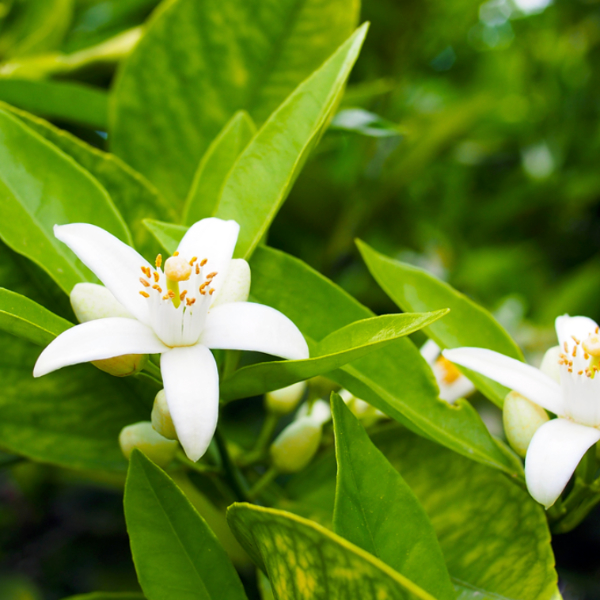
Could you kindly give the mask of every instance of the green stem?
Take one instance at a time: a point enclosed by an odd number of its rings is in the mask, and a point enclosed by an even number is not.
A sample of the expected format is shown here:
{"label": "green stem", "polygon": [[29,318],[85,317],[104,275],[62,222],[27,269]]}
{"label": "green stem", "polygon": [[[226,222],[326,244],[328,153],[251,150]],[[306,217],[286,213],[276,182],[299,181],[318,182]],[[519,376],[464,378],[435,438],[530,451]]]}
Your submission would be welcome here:
{"label": "green stem", "polygon": [[176,455],[176,460],[189,469],[193,470],[204,475],[209,474],[218,474],[223,472],[220,468],[211,465],[207,465],[203,463],[197,463],[190,460],[183,452],[184,451],[179,450]]}
{"label": "green stem", "polygon": [[271,483],[272,483],[279,474],[278,470],[272,465],[261,477],[253,486],[248,493],[248,497],[253,500]]}
{"label": "green stem", "polygon": [[245,502],[249,502],[248,492],[249,486],[242,474],[231,458],[227,448],[227,444],[225,439],[221,433],[219,427],[217,427],[214,438],[220,455],[225,477],[233,491],[238,501]]}
{"label": "green stem", "polygon": [[238,465],[244,467],[249,466],[264,459],[267,455],[267,450],[279,421],[279,416],[268,412],[264,421],[253,449],[244,456],[240,457],[238,460]]}
{"label": "green stem", "polygon": [[148,360],[144,367],[144,371],[149,375],[162,384],[162,377],[160,367],[157,366],[152,360]]}

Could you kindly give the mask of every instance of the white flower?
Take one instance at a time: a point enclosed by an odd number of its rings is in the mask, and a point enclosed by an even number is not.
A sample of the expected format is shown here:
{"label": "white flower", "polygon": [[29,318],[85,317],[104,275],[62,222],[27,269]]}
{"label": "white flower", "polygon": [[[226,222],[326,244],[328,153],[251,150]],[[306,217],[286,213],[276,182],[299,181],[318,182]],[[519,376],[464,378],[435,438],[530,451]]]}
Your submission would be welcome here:
{"label": "white flower", "polygon": [[460,398],[463,398],[473,393],[475,388],[471,381],[466,377],[449,361],[444,356],[440,356],[441,352],[440,348],[434,341],[430,339],[422,346],[420,351],[422,356],[431,367],[440,391],[439,398],[451,404]]}
{"label": "white flower", "polygon": [[599,328],[593,320],[585,317],[570,317],[566,315],[556,318],[556,330],[562,352],[557,357],[560,383],[541,371],[519,361],[489,350],[477,348],[462,348],[444,351],[444,356],[453,362],[478,372],[517,392],[558,417],[542,425],[535,433],[527,451],[525,466],[526,481],[530,494],[548,509],[561,494],[579,462],[587,450],[600,439],[600,341]]}
{"label": "white flower", "polygon": [[102,282],[134,318],[104,318],[77,325],[57,337],[41,354],[34,368],[34,376],[38,377],[69,365],[129,354],[161,354],[161,369],[168,406],[180,441],[188,457],[195,461],[205,453],[216,428],[219,392],[217,365],[210,349],[229,349],[258,351],[290,359],[305,359],[309,356],[307,344],[297,327],[279,311],[263,305],[243,301],[248,297],[250,276],[248,264],[242,260],[231,260],[240,228],[236,222],[210,218],[199,221],[188,230],[174,255],[166,261],[163,273],[160,255],[154,268],[133,249],[99,227],[87,224],[73,224],[55,227],[55,233]]}

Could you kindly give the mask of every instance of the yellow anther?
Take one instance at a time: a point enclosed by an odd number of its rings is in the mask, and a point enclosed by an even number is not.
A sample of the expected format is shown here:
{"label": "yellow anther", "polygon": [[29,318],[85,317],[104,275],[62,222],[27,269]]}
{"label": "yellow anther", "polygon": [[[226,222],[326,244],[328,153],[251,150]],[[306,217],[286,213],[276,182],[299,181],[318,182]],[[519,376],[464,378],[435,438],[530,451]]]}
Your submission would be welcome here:
{"label": "yellow anther", "polygon": [[563,345],[564,349],[564,352],[567,353],[568,353],[568,345],[566,341],[565,341]]}
{"label": "yellow anther", "polygon": [[159,277],[160,279],[159,273],[155,271],[153,274],[154,280],[157,284],[159,281]]}
{"label": "yellow anther", "polygon": [[174,258],[175,257],[179,256],[179,252],[177,251],[176,250],[173,254]]}
{"label": "yellow anther", "polygon": [[142,278],[139,278],[139,280],[145,288],[146,287],[150,287],[150,283],[146,280]]}
{"label": "yellow anther", "polygon": [[148,293],[144,291],[140,291],[139,294],[146,298],[149,298],[150,297]]}
{"label": "yellow anther", "polygon": [[210,288],[209,290],[209,294],[212,295],[214,295],[212,294],[216,291],[215,290],[214,288]]}
{"label": "yellow anther", "polygon": [[186,298],[186,302],[187,306],[192,306],[196,301],[196,299],[194,298]]}
{"label": "yellow anther", "polygon": [[184,290],[180,295],[180,300],[183,301],[187,293],[187,290]]}
{"label": "yellow anther", "polygon": [[162,263],[162,255],[160,254],[158,254],[156,258],[155,263],[156,268],[160,268],[160,267]]}
{"label": "yellow anther", "polygon": [[151,273],[150,268],[146,266],[142,266],[141,269],[144,274],[149,278],[151,277]]}
{"label": "yellow anther", "polygon": [[211,280],[219,273],[215,272],[210,272],[206,277],[207,280]]}
{"label": "yellow anther", "polygon": [[197,257],[194,257],[189,261],[189,265],[192,266],[193,266],[193,264],[197,261]]}
{"label": "yellow anther", "polygon": [[205,257],[200,263],[200,267],[203,267],[208,261]]}
{"label": "yellow anther", "polygon": [[457,368],[456,366],[444,357],[440,356],[436,361],[436,365],[441,369],[442,373],[442,380],[445,384],[449,385],[455,382],[461,376],[461,372]]}
{"label": "yellow anther", "polygon": [[176,282],[184,281],[188,280],[192,272],[192,267],[181,257],[175,255],[166,260],[164,272],[168,280]]}

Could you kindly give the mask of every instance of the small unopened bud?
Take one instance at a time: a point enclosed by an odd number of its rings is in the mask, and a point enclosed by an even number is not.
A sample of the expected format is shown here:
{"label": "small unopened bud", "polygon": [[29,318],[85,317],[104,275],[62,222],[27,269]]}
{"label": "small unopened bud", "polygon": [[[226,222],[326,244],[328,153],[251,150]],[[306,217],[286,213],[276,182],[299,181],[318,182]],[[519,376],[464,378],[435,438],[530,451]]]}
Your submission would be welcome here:
{"label": "small unopened bud", "polygon": [[305,381],[301,381],[286,387],[269,392],[265,396],[265,407],[267,411],[273,414],[282,416],[290,413],[294,411],[304,394],[307,386]]}
{"label": "small unopened bud", "polygon": [[168,465],[174,458],[179,445],[176,441],[168,440],[155,431],[150,422],[140,422],[123,428],[119,435],[119,443],[124,456],[128,461],[134,448],[141,450],[146,456],[159,466],[164,467]]}
{"label": "small unopened bud", "polygon": [[345,389],[341,389],[338,393],[351,411],[359,420],[372,418],[378,416],[378,411],[365,401],[353,395],[352,393]]}
{"label": "small unopened bud", "polygon": [[164,389],[159,391],[154,400],[151,416],[152,427],[162,436],[170,440],[176,440],[178,439],[177,435],[168,406]]}
{"label": "small unopened bud", "polygon": [[311,419],[321,427],[331,419],[331,411],[329,403],[322,400],[316,400],[312,405],[306,401],[300,408],[296,416],[296,421],[306,417]]}
{"label": "small unopened bud", "polygon": [[222,304],[236,302],[244,302],[248,300],[251,282],[251,274],[249,265],[245,259],[234,259],[230,262],[225,279],[220,281],[218,291],[212,305],[212,307]]}
{"label": "small unopened bud", "polygon": [[280,473],[295,473],[305,468],[316,454],[322,438],[322,426],[316,421],[309,417],[302,417],[294,421],[283,430],[271,445],[270,450],[273,465]]}
{"label": "small unopened bud", "polygon": [[177,255],[169,258],[165,261],[164,272],[168,280],[179,282],[188,280],[192,272],[192,266],[181,256]]}
{"label": "small unopened bud", "polygon": [[[124,318],[134,318],[106,287],[97,284],[85,283],[80,283],[75,285],[71,293],[70,299],[73,310],[79,322],[83,323],[99,319],[115,317]],[[97,368],[114,376],[121,377],[132,375],[142,370],[147,362],[147,354],[130,354],[92,362]]]}
{"label": "small unopened bud", "polygon": [[560,346],[554,346],[547,350],[543,358],[540,369],[543,373],[560,383],[560,367],[559,362],[561,353],[563,352]]}
{"label": "small unopened bud", "polygon": [[503,410],[503,423],[506,436],[510,445],[520,457],[525,457],[527,450],[535,432],[545,423],[550,419],[545,410],[517,392],[512,391],[505,398]]}

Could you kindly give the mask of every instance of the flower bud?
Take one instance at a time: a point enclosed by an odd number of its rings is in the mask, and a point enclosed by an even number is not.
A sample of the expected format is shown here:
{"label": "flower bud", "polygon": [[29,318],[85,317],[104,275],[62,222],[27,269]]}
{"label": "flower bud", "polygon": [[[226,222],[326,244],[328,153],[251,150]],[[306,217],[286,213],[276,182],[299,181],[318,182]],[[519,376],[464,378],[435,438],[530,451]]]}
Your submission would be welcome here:
{"label": "flower bud", "polygon": [[378,416],[378,411],[365,401],[355,396],[346,389],[341,389],[338,393],[353,414],[360,420],[373,418]]}
{"label": "flower bud", "polygon": [[558,346],[551,347],[544,355],[540,368],[543,373],[560,383],[560,374],[559,361],[562,351],[561,347],[557,345]]}
{"label": "flower bud", "polygon": [[178,439],[168,406],[164,389],[158,392],[154,401],[151,416],[151,423],[155,431],[165,438],[171,440],[176,440]]}
{"label": "flower bud", "polygon": [[307,386],[304,380],[283,388],[269,392],[265,396],[265,407],[267,411],[273,414],[282,416],[290,413],[294,411],[304,394]]}
{"label": "flower bud", "polygon": [[[111,292],[102,285],[87,283],[80,283],[75,285],[71,293],[70,299],[73,310],[80,323],[105,318],[117,317],[126,318],[134,318],[117,300]],[[97,368],[114,376],[121,377],[135,374],[143,369],[147,360],[147,355],[137,354],[130,354],[92,362]]]}
{"label": "flower bud", "polygon": [[322,435],[322,428],[320,424],[310,417],[302,417],[294,421],[283,430],[271,445],[270,450],[273,465],[280,473],[296,473],[308,465],[318,450]]}
{"label": "flower bud", "polygon": [[520,457],[525,457],[529,445],[533,436],[539,427],[548,421],[549,418],[545,410],[517,392],[512,391],[505,397],[503,412],[503,421],[505,433],[510,445]]}
{"label": "flower bud", "polygon": [[119,435],[119,443],[124,456],[128,461],[134,448],[141,450],[146,456],[159,466],[164,467],[168,465],[174,458],[179,445],[176,441],[168,440],[155,431],[150,422],[140,422],[124,427]]}
{"label": "flower bud", "polygon": [[323,400],[316,400],[312,405],[307,402],[300,407],[296,416],[296,420],[298,420],[306,417],[311,419],[321,427],[331,419],[331,411],[329,403],[328,403]]}

